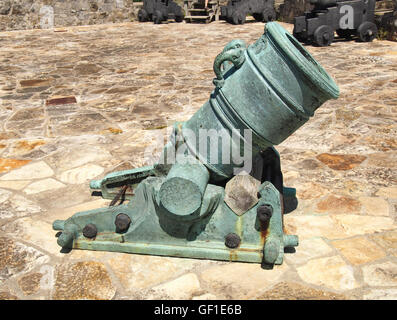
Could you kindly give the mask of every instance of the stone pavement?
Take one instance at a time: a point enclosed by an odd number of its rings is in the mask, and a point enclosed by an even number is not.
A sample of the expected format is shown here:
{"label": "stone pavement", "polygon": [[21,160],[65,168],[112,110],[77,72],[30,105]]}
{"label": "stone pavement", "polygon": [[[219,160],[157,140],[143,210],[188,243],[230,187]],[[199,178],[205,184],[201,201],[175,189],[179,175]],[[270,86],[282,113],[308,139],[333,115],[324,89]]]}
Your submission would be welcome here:
{"label": "stone pavement", "polygon": [[[103,177],[108,172],[145,165],[145,149],[152,146],[155,154],[162,149],[163,142],[157,143],[158,133],[165,133],[174,121],[186,120],[206,101],[212,88],[212,62],[229,40],[240,38],[252,44],[263,32],[264,23],[253,23],[237,26],[217,22],[206,25],[169,23],[160,25],[131,23],[43,30],[0,32],[0,63],[0,299],[148,299],[153,298],[200,299],[397,299],[397,122],[397,43],[382,41],[364,43],[337,41],[329,48],[307,48],[335,79],[341,90],[340,99],[324,104],[309,122],[279,146],[286,185],[298,188],[299,207],[284,217],[287,233],[300,235],[300,244],[295,253],[287,253],[284,264],[264,271],[258,264],[238,263],[74,250],[67,254],[60,252],[51,224],[56,219],[65,219],[76,212],[109,205],[109,201],[92,197],[88,185],[90,179]],[[283,24],[291,31],[292,25]]]}

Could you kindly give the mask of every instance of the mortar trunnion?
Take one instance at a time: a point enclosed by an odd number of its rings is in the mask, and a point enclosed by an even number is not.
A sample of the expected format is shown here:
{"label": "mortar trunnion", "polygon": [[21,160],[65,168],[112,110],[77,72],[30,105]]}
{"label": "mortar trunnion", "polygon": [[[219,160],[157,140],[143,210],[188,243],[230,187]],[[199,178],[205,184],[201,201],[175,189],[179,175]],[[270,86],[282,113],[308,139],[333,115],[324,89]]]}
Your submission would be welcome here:
{"label": "mortar trunnion", "polygon": [[[193,258],[251,262],[271,265],[283,263],[284,248],[298,246],[298,236],[284,234],[283,215],[296,207],[295,189],[284,187],[279,155],[274,146],[282,142],[306,122],[325,101],[338,98],[339,89],[327,73],[295,38],[276,22],[266,23],[264,34],[254,43],[247,47],[243,40],[232,40],[214,60],[215,87],[206,103],[187,121],[175,123],[169,142],[165,146],[159,161],[152,166],[110,173],[101,180],[91,180],[90,188],[101,192],[104,198],[113,200],[109,207],[79,212],[68,219],[54,221],[53,228],[61,231],[57,241],[61,247],[68,248],[109,251]],[[122,200],[129,200],[126,205]]]}

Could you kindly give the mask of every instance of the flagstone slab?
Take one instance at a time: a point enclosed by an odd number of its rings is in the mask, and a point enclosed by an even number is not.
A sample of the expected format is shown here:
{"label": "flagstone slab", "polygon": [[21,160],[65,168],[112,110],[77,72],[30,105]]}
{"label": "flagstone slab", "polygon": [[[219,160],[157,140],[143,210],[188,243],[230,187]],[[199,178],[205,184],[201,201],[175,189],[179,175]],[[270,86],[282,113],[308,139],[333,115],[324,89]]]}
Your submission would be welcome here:
{"label": "flagstone slab", "polygon": [[14,194],[6,190],[0,189],[0,223],[2,219],[6,219],[15,218],[37,213],[41,211],[41,207],[32,201],[25,198],[18,194]]}
{"label": "flagstone slab", "polygon": [[333,257],[328,257],[311,260],[305,265],[297,268],[297,271],[302,280],[315,285],[324,286],[336,290],[349,290],[354,289],[360,286],[359,282],[355,279],[353,268],[345,263],[343,259],[339,256],[331,256]]}
{"label": "flagstone slab", "polygon": [[4,236],[0,236],[0,284],[4,281],[10,278],[18,275],[24,272],[28,272],[34,268],[41,265],[45,264],[49,262],[49,257],[43,253],[36,249],[19,242],[17,242],[8,237]]}
{"label": "flagstone slab", "polygon": [[145,289],[179,276],[194,269],[196,267],[211,263],[209,262],[193,259],[174,258],[145,255],[118,253],[113,253],[110,257],[109,255],[107,262],[119,279],[125,289],[129,291],[133,291],[139,289]]}
{"label": "flagstone slab", "polygon": [[372,216],[350,215],[345,214],[341,215],[335,215],[331,217],[335,222],[338,225],[350,236],[360,235],[365,234],[371,234],[377,232],[392,230],[397,228],[396,224],[392,218]]}
{"label": "flagstone slab", "polygon": [[363,296],[363,299],[368,300],[397,300],[397,289],[373,289],[368,293]]}
{"label": "flagstone slab", "polygon": [[374,261],[382,258],[386,256],[385,251],[374,243],[362,237],[357,238],[352,238],[344,240],[336,240],[331,242],[332,245],[341,252],[341,253],[351,264],[356,265],[362,264]]}
{"label": "flagstone slab", "polygon": [[354,297],[330,291],[321,290],[313,288],[309,286],[294,282],[283,282],[278,283],[255,299],[262,300],[345,300],[354,299]]}
{"label": "flagstone slab", "polygon": [[111,300],[117,291],[112,283],[110,276],[103,263],[88,261],[82,261],[84,262],[66,263],[56,266],[55,277],[54,292],[52,298],[56,300]]}
{"label": "flagstone slab", "polygon": [[359,199],[363,206],[364,210],[364,211],[367,215],[380,216],[389,216],[389,206],[388,202],[384,199],[380,197],[360,197]]}
{"label": "flagstone slab", "polygon": [[104,172],[104,168],[94,164],[86,164],[84,166],[66,171],[59,175],[59,178],[62,182],[72,184],[78,184],[83,183],[98,176]]}
{"label": "flagstone slab", "polygon": [[66,255],[60,252],[61,248],[57,243],[56,235],[58,231],[53,230],[52,223],[48,223],[34,217],[25,217],[12,222],[6,224],[1,227],[1,230],[7,233],[20,238],[27,242],[32,244],[53,255],[59,257],[63,257]]}
{"label": "flagstone slab", "polygon": [[392,199],[397,199],[397,187],[383,187],[385,188],[381,188],[377,191],[376,195],[387,198]]}
{"label": "flagstone slab", "polygon": [[0,188],[3,188],[15,190],[21,190],[33,181],[27,180],[21,180],[19,181],[0,181]]}
{"label": "flagstone slab", "polygon": [[8,172],[12,170],[23,166],[29,163],[32,160],[23,160],[4,158],[0,158],[0,173]]}
{"label": "flagstone slab", "polygon": [[388,250],[389,249],[397,249],[397,231],[392,231],[388,232],[372,234],[371,237],[372,241],[373,240],[380,246],[384,249]]}
{"label": "flagstone slab", "polygon": [[320,201],[317,205],[316,211],[322,213],[329,213],[333,214],[346,213],[359,213],[361,209],[361,202],[351,197],[343,196],[336,196],[332,194]]}
{"label": "flagstone slab", "polygon": [[294,234],[298,235],[299,239],[302,240],[315,237],[323,237],[329,239],[339,239],[348,237],[350,235],[334,220],[328,216],[317,216],[307,215],[295,216],[290,214],[284,217],[284,224],[288,234]]}
{"label": "flagstone slab", "polygon": [[363,275],[365,283],[371,286],[397,286],[397,263],[392,262],[388,261],[388,262],[373,264],[363,267]]}
{"label": "flagstone slab", "polygon": [[7,180],[23,180],[40,179],[50,177],[55,173],[45,162],[41,161],[34,163],[28,164],[18,169],[13,170],[6,174],[0,177],[0,180],[4,181]]}
{"label": "flagstone slab", "polygon": [[240,263],[234,262],[208,268],[203,271],[200,275],[206,285],[225,298],[243,299],[252,298],[262,291],[276,282],[290,269],[285,261],[282,265],[275,265],[273,269],[269,270],[263,269],[260,264],[244,263]]}
{"label": "flagstone slab", "polygon": [[23,191],[27,194],[34,194],[50,190],[54,190],[65,187],[65,185],[60,182],[50,178],[47,179],[42,180],[35,182],[34,182],[26,187]]}
{"label": "flagstone slab", "polygon": [[200,282],[196,274],[193,273],[189,273],[169,282],[160,285],[153,288],[152,291],[155,291],[150,295],[149,295],[148,299],[162,299],[183,300],[190,299],[194,294],[200,290]]}
{"label": "flagstone slab", "polygon": [[330,255],[333,251],[332,247],[327,244],[323,239],[319,238],[309,238],[311,239],[306,239],[299,242],[299,246],[295,248],[295,252],[290,254],[286,253],[284,257],[286,261],[290,264],[294,264],[294,265],[306,263],[309,259],[317,258],[323,256]]}
{"label": "flagstone slab", "polygon": [[19,278],[17,282],[23,293],[27,296],[37,293],[40,289],[40,283],[43,277],[43,274],[39,272],[33,272],[25,275]]}

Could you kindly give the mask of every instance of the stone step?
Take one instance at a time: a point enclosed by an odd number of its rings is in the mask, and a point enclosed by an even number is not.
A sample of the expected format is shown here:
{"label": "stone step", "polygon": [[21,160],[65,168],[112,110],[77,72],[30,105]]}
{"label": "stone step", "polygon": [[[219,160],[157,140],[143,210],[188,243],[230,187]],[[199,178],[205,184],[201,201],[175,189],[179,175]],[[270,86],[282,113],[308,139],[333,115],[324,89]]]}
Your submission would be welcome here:
{"label": "stone step", "polygon": [[207,19],[210,17],[208,16],[185,16],[185,19],[201,19],[205,20],[203,19]]}

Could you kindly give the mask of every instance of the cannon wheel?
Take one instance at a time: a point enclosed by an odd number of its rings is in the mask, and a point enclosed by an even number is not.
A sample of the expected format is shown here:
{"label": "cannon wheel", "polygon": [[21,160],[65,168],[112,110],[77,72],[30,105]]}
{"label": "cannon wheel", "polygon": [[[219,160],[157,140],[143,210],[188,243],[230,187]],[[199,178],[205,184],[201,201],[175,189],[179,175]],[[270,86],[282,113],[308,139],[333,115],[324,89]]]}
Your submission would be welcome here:
{"label": "cannon wheel", "polygon": [[378,30],[375,24],[367,21],[367,22],[362,23],[358,28],[357,31],[357,35],[362,42],[369,42],[373,41],[376,37],[378,32]]}
{"label": "cannon wheel", "polygon": [[303,43],[307,41],[307,37],[306,39],[301,33],[295,33],[294,31],[293,35],[299,42],[303,42]]}
{"label": "cannon wheel", "polygon": [[318,27],[315,31],[313,36],[313,40],[315,44],[322,47],[327,46],[328,46],[333,42],[334,36],[334,32],[330,26],[327,25],[323,25]]}
{"label": "cannon wheel", "polygon": [[147,10],[141,9],[138,12],[138,18],[139,22],[144,22],[148,21],[148,13],[145,11]]}
{"label": "cannon wheel", "polygon": [[256,21],[261,22],[263,21],[263,14],[261,13],[253,13],[252,15]]}
{"label": "cannon wheel", "polygon": [[160,24],[162,20],[162,13],[158,10],[156,10],[153,15],[153,18],[154,24]]}
{"label": "cannon wheel", "polygon": [[354,32],[354,30],[348,29],[339,29],[337,30],[336,31],[337,35],[341,38],[349,39],[353,36]]}
{"label": "cannon wheel", "polygon": [[246,15],[244,13],[240,13],[236,11],[237,12],[234,12],[230,20],[234,25],[240,24],[244,24],[246,20]]}
{"label": "cannon wheel", "polygon": [[267,22],[272,21],[276,19],[276,13],[274,9],[272,9],[268,8],[264,10],[262,14],[262,20],[263,22]]}
{"label": "cannon wheel", "polygon": [[176,15],[175,18],[175,22],[179,23],[183,21],[184,16],[182,15]]}

